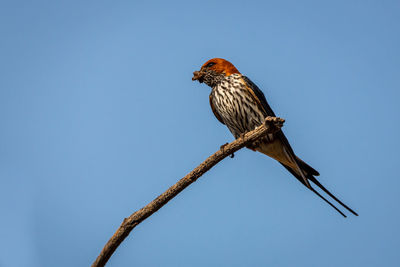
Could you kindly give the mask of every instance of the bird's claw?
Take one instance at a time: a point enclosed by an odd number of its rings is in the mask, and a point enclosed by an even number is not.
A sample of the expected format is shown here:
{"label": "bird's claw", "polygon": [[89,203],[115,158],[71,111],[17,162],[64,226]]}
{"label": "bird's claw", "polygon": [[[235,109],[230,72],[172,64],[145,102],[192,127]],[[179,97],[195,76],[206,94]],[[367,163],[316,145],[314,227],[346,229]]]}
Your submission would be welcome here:
{"label": "bird's claw", "polygon": [[257,151],[256,149],[258,148],[263,141],[263,138],[261,138],[255,141],[250,144],[246,145],[247,148],[253,150],[253,151]]}
{"label": "bird's claw", "polygon": [[[221,144],[220,148],[222,151],[223,152],[224,152],[224,148],[230,143],[226,143],[222,145]],[[233,153],[229,156],[232,158],[234,158],[234,153]]]}
{"label": "bird's claw", "polygon": [[223,152],[224,150],[224,148],[230,143],[226,143],[222,145],[221,144],[220,148]]}
{"label": "bird's claw", "polygon": [[261,139],[263,138],[261,138],[257,140],[252,143],[252,145],[253,149],[254,149],[260,145],[262,141]]}

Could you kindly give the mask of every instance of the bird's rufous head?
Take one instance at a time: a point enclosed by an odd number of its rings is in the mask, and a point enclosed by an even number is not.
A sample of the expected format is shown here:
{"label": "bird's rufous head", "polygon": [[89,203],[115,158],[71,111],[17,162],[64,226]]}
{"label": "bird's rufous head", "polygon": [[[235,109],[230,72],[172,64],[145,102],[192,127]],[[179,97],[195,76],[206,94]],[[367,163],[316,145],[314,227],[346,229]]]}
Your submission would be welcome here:
{"label": "bird's rufous head", "polygon": [[197,80],[201,83],[203,82],[212,87],[216,84],[223,78],[232,74],[240,74],[240,73],[233,64],[226,60],[221,58],[213,58],[204,63],[200,70],[193,73],[193,81]]}

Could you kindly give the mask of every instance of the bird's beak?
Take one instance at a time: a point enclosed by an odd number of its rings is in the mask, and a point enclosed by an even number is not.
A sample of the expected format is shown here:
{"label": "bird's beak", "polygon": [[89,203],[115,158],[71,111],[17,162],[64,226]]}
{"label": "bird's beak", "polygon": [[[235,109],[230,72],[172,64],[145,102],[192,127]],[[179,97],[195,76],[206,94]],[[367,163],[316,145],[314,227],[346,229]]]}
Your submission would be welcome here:
{"label": "bird's beak", "polygon": [[192,82],[193,81],[198,80],[201,84],[203,81],[203,79],[204,73],[200,71],[197,71],[193,72]]}

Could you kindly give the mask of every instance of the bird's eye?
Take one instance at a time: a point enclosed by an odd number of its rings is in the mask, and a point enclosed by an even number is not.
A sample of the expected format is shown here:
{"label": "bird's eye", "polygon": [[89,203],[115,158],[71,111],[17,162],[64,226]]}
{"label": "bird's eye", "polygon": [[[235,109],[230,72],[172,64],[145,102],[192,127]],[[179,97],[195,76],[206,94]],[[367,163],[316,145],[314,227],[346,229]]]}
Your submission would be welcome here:
{"label": "bird's eye", "polygon": [[206,67],[209,68],[215,65],[217,63],[213,62],[211,62],[207,64]]}

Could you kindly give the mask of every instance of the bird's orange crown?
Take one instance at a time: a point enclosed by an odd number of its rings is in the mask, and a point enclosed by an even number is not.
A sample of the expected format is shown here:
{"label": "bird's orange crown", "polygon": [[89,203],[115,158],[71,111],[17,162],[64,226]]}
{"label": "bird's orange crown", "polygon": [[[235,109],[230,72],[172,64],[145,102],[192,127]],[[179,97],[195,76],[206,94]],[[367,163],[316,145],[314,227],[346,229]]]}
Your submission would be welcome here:
{"label": "bird's orange crown", "polygon": [[233,64],[226,60],[221,58],[213,58],[204,63],[201,69],[206,68],[206,67],[209,69],[219,73],[223,73],[227,76],[228,76],[235,73],[240,74],[240,73]]}

